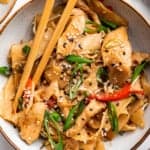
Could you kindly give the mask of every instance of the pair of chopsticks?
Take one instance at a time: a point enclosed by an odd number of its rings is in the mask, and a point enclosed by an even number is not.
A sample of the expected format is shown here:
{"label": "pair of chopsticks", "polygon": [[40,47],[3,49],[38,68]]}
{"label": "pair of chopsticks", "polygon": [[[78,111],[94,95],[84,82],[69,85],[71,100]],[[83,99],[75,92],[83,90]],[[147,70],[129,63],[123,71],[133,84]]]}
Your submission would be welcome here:
{"label": "pair of chopsticks", "polygon": [[[30,53],[28,57],[27,62],[25,66],[24,71],[22,75],[20,83],[17,91],[13,105],[13,112],[15,113],[17,109],[18,104],[18,100],[22,95],[24,89],[29,78],[35,61],[37,56],[41,41],[48,22],[50,16],[55,2],[55,0],[46,0],[46,1],[44,9],[39,26],[32,45]],[[48,62],[49,58],[52,53],[55,46],[65,27],[66,24],[69,19],[71,12],[75,5],[77,1],[78,0],[68,0],[67,4],[61,17],[51,38],[45,51],[43,55],[32,79],[33,84],[37,84]]]}

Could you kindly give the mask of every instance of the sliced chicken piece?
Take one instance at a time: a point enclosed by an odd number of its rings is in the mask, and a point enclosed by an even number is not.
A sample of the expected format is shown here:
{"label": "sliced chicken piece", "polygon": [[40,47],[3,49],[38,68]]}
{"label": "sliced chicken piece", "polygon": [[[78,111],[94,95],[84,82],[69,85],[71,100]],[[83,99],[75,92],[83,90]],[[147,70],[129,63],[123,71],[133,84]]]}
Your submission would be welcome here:
{"label": "sliced chicken piece", "polygon": [[101,0],[91,0],[89,4],[90,4],[94,11],[98,12],[97,13],[100,17],[101,18],[105,19],[114,23],[118,25],[119,26],[124,25],[122,26],[127,26],[128,24],[126,20],[125,19],[114,12],[106,7],[102,2],[99,1]]}
{"label": "sliced chicken piece", "polygon": [[136,51],[132,53],[132,62],[136,64],[140,64],[141,62],[145,60],[149,60],[150,62],[150,53],[140,52]]}
{"label": "sliced chicken piece", "polygon": [[68,130],[67,129],[66,135],[69,137],[71,137],[75,135],[80,132],[87,122],[94,116],[99,112],[103,110],[105,108],[105,104],[94,100],[90,102],[86,107],[79,117],[78,117],[74,126]]}
{"label": "sliced chicken piece", "polygon": [[91,93],[95,92],[98,88],[97,78],[96,77],[96,73],[98,69],[98,67],[93,64],[92,63],[91,70],[88,74],[88,76],[85,80],[83,84],[80,86],[79,90],[82,91],[86,91],[90,93]]}
{"label": "sliced chicken piece", "polygon": [[18,125],[20,129],[20,134],[21,138],[29,144],[33,143],[33,142],[39,138],[40,133],[42,126],[44,115],[46,109],[46,105],[43,103],[34,103],[30,111],[26,114],[27,113],[23,113],[21,117],[18,120]]}
{"label": "sliced chicken piece", "polygon": [[131,74],[131,70],[132,60],[131,55],[132,51],[130,43],[128,39],[127,31],[125,27],[121,27],[107,34],[103,42],[102,48],[101,51],[104,63],[104,65],[108,67],[109,69],[109,73],[110,81],[113,83],[121,85],[122,84],[129,78]]}
{"label": "sliced chicken piece", "polygon": [[94,21],[99,24],[100,24],[100,20],[97,14],[87,5],[86,4],[83,0],[79,0],[77,3],[77,7],[78,7],[88,14],[93,20]]}
{"label": "sliced chicken piece", "polygon": [[13,112],[12,107],[13,100],[15,95],[15,88],[13,78],[13,76],[11,75],[8,80],[6,86],[4,88],[0,93],[0,117],[1,117],[6,120],[16,125],[17,123],[17,119],[18,115],[13,113],[11,112]]}
{"label": "sliced chicken piece", "polygon": [[61,56],[65,56],[71,54],[72,51],[75,45],[75,42],[78,37],[83,34],[85,26],[86,21],[86,17],[87,18],[85,13],[81,10],[76,8],[76,9],[73,10],[71,18],[69,23],[66,29],[63,34],[58,41],[57,49],[57,53],[61,55]]}
{"label": "sliced chicken piece", "polygon": [[76,43],[73,51],[76,51],[74,52],[80,55],[83,55],[92,54],[96,51],[94,50],[97,50],[101,48],[101,45],[105,35],[102,31],[101,33],[89,34],[85,36],[81,37],[77,39],[77,43]]}

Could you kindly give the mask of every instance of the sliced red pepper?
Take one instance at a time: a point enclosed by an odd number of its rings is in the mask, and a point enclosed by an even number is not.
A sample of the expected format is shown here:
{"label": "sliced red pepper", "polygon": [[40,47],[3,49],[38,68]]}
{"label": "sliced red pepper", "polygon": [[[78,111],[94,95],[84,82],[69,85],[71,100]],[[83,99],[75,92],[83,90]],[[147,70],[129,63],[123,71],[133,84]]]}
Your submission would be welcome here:
{"label": "sliced red pepper", "polygon": [[131,84],[127,83],[123,88],[113,93],[109,93],[99,94],[100,95],[96,94],[91,94],[89,97],[89,99],[95,99],[97,100],[106,102],[111,101],[116,101],[129,97],[129,95],[135,93],[144,95],[143,94],[145,93],[142,91],[133,91],[129,90],[131,89]]}
{"label": "sliced red pepper", "polygon": [[32,85],[32,79],[30,77],[27,82],[26,87],[27,89],[31,89]]}
{"label": "sliced red pepper", "polygon": [[47,101],[47,105],[49,109],[54,108],[54,107],[57,103],[57,98],[55,96],[51,96],[49,100]]}

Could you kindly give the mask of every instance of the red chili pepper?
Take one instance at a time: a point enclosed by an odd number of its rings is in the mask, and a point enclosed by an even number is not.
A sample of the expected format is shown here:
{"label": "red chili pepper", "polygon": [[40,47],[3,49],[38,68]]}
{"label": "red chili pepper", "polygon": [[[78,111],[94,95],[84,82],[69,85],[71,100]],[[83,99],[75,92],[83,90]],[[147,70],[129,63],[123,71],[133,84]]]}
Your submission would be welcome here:
{"label": "red chili pepper", "polygon": [[129,97],[129,95],[135,93],[144,95],[143,94],[145,93],[142,91],[133,91],[129,90],[131,89],[131,84],[127,83],[129,84],[127,84],[121,89],[113,93],[107,93],[96,95],[98,94],[91,94],[89,97],[89,99],[95,99],[101,101],[107,102],[108,101],[116,101]]}
{"label": "red chili pepper", "polygon": [[110,10],[113,11],[113,7],[109,5],[105,6]]}
{"label": "red chili pepper", "polygon": [[31,88],[32,86],[32,80],[33,79],[29,78],[26,85],[26,88]]}
{"label": "red chili pepper", "polygon": [[53,108],[57,103],[57,100],[55,96],[53,96],[47,101],[47,105],[49,109]]}

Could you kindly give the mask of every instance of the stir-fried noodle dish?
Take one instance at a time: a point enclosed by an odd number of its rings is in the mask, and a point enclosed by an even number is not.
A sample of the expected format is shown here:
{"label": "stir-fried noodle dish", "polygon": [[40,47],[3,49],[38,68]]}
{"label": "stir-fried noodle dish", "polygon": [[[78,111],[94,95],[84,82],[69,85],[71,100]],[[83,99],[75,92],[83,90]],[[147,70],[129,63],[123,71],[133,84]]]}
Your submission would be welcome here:
{"label": "stir-fried noodle dish", "polygon": [[150,97],[150,85],[146,76],[144,69],[148,66],[150,58],[150,54],[138,51],[133,49],[128,38],[128,21],[115,12],[111,6],[105,6],[100,0],[74,0],[65,2],[61,5],[54,6],[52,10],[52,5],[53,1],[47,0],[45,8],[41,14],[37,14],[33,19],[33,40],[25,42],[22,41],[18,44],[13,44],[10,49],[8,60],[9,66],[0,66],[0,73],[8,77],[8,80],[1,94],[0,105],[0,116],[18,128],[18,133],[21,139],[27,143],[31,144],[40,138],[44,139],[43,147],[49,150],[105,150],[104,142],[112,140],[126,132],[134,131],[138,128],[144,128],[144,111],[148,105]]}

